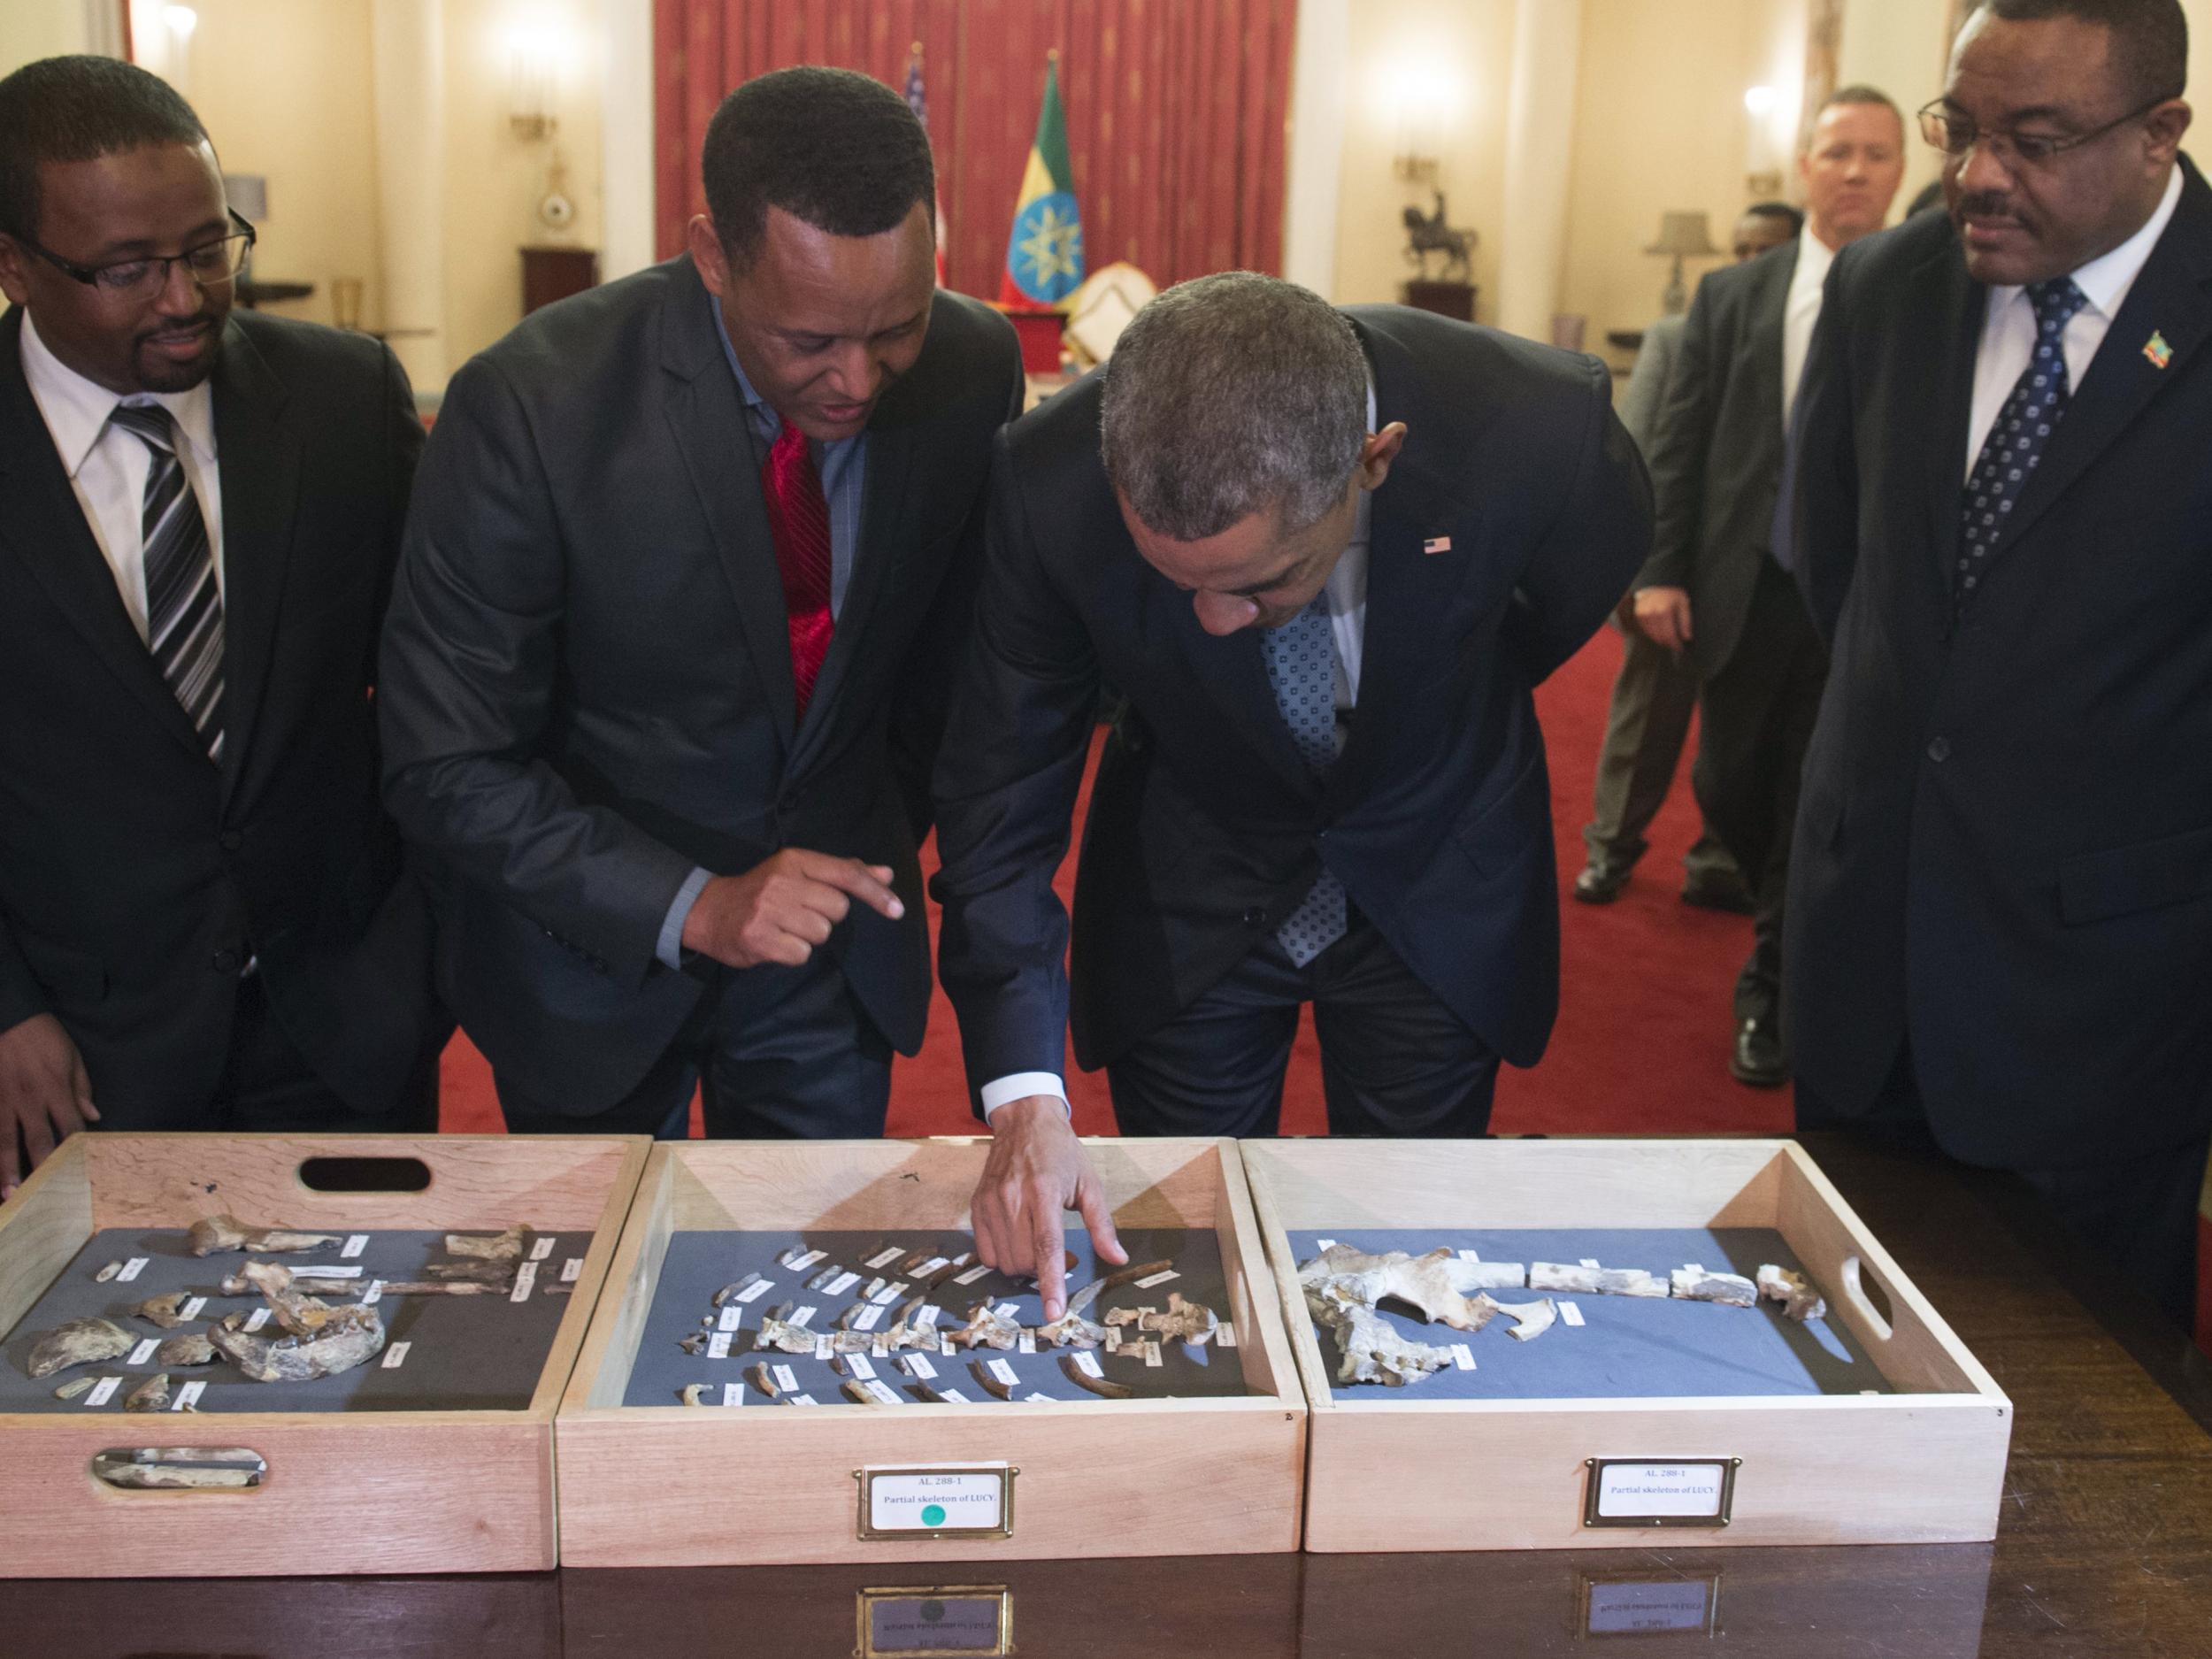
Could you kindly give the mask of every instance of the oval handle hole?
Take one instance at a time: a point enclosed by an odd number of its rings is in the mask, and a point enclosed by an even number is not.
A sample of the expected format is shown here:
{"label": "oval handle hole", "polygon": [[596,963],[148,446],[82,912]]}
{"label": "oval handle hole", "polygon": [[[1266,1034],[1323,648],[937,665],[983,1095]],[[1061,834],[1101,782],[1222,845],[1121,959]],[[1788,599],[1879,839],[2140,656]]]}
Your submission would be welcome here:
{"label": "oval handle hole", "polygon": [[1874,1273],[1855,1254],[1844,1263],[1844,1281],[1858,1310],[1876,1326],[1878,1336],[1886,1340],[1893,1332],[1893,1312],[1890,1297]]}
{"label": "oval handle hole", "polygon": [[326,1193],[419,1193],[427,1189],[433,1178],[428,1165],[418,1157],[323,1156],[303,1160],[297,1173],[302,1184],[312,1191]]}
{"label": "oval handle hole", "polygon": [[265,1456],[247,1448],[150,1447],[110,1448],[96,1454],[89,1463],[92,1475],[109,1487],[125,1491],[175,1491],[247,1490],[259,1487],[268,1471]]}

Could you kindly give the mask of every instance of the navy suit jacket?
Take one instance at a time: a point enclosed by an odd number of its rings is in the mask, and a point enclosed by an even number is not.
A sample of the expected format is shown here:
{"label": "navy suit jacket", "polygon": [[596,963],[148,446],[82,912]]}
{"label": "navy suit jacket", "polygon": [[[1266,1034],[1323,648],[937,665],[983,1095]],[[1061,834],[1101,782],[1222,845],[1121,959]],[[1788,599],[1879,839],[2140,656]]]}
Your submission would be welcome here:
{"label": "navy suit jacket", "polygon": [[1787,895],[1787,1011],[1799,1078],[1845,1114],[1870,1106],[1907,1036],[1934,1134],[1954,1156],[1984,1165],[2031,1169],[2147,1156],[2212,1127],[2212,469],[2203,465],[2212,408],[2212,191],[2185,161],[2183,196],[2024,490],[1962,623],[1954,627],[1949,572],[1957,555],[1973,376],[1986,291],[1970,280],[1948,219],[1929,214],[1843,251],[1832,273],[1798,411],[1800,580],[1834,659],[1808,764]]}
{"label": "navy suit jacket", "polygon": [[[1008,1072],[1062,1070],[1070,1014],[1079,1061],[1102,1065],[1203,993],[1293,910],[1325,864],[1423,982],[1508,1061],[1529,1065],[1543,1052],[1556,1010],[1558,941],[1549,788],[1531,690],[1600,626],[1648,549],[1650,491],[1633,444],[1609,409],[1609,375],[1598,362],[1402,307],[1348,310],[1372,365],[1379,423],[1406,422],[1406,445],[1373,499],[1362,683],[1345,749],[1324,783],[1308,772],[1275,703],[1256,630],[1209,636],[1183,593],[1143,562],[1126,533],[1100,458],[1100,375],[1058,395],[1002,434],[992,489],[988,562],[972,651],[935,773],[944,912],[940,971],[959,1013],[972,1089]],[[1062,966],[1069,926],[1050,882],[1065,846],[1102,679],[1127,699],[1094,781],[1078,875],[1071,983]]]}

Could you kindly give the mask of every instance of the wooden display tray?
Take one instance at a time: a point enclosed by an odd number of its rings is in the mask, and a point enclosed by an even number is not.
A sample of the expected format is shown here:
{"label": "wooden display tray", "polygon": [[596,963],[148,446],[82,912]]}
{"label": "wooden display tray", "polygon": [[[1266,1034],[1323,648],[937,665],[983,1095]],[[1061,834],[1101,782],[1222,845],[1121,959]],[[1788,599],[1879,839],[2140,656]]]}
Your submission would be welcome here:
{"label": "wooden display tray", "polygon": [[[219,1412],[190,1417],[0,1413],[0,1511],[8,1517],[0,1577],[171,1577],[488,1572],[551,1569],[557,1562],[551,1425],[651,1144],[642,1137],[455,1137],[88,1133],[73,1136],[0,1210],[0,1331],[12,1331],[93,1234],[104,1227],[175,1228],[226,1210],[249,1224],[333,1231],[429,1228],[495,1232],[519,1221],[543,1231],[595,1235],[527,1409],[346,1412]],[[121,1492],[96,1480],[88,1463],[103,1449],[142,1444],[247,1446],[266,1459],[267,1474],[253,1490]],[[305,1159],[419,1159],[431,1173],[428,1187],[415,1193],[311,1191],[299,1179]]]}
{"label": "wooden display tray", "polygon": [[[1736,1463],[1729,1522],[1662,1533],[1668,1546],[1984,1541],[1994,1536],[2012,1419],[2008,1400],[1798,1146],[1784,1140],[1549,1140],[1435,1142],[1323,1141],[1242,1143],[1241,1148],[1311,1411],[1305,1548],[1317,1552],[1652,1548],[1660,1541],[1644,1526],[1585,1525],[1590,1460]],[[1748,1228],[1775,1229],[1796,1253],[1895,1394],[1863,1396],[1423,1401],[1417,1385],[1349,1401],[1335,1397],[1291,1257],[1290,1230],[1376,1228]],[[1870,1280],[1891,1310],[1886,1320],[1866,1294]]]}
{"label": "wooden display tray", "polygon": [[[1226,1140],[1093,1141],[1086,1143],[1119,1226],[1212,1229],[1225,1270],[1246,1395],[1080,1402],[716,1407],[622,1405],[672,1232],[963,1229],[990,1142],[962,1138],[912,1141],[670,1143],[655,1148],[556,1426],[563,1562],[575,1567],[1012,1559],[1290,1551],[1298,1548],[1306,1414],[1234,1143]],[[864,1468],[1002,1464],[1018,1468],[1010,1536],[860,1538],[857,1471]]]}

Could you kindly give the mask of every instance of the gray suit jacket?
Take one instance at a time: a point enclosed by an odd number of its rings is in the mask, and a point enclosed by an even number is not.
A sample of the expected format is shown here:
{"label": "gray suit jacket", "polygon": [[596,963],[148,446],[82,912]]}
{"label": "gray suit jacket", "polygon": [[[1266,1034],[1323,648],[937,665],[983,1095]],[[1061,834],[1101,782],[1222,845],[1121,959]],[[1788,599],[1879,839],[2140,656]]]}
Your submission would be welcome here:
{"label": "gray suit jacket", "polygon": [[1647,327],[1632,369],[1620,398],[1617,412],[1640,451],[1647,457],[1652,449],[1659,416],[1676,381],[1686,320],[1683,314],[1658,318]]}

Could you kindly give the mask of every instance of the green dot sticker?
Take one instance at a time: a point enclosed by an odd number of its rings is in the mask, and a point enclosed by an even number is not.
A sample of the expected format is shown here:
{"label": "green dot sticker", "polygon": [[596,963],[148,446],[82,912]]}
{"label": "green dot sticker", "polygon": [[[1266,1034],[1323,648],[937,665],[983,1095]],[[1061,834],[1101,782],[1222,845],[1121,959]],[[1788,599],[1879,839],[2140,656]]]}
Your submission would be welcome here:
{"label": "green dot sticker", "polygon": [[942,1525],[947,1518],[947,1512],[941,1505],[933,1503],[925,1507],[921,1512],[921,1517],[926,1525],[933,1527]]}

